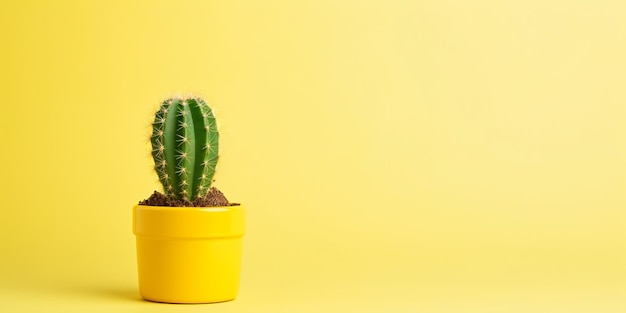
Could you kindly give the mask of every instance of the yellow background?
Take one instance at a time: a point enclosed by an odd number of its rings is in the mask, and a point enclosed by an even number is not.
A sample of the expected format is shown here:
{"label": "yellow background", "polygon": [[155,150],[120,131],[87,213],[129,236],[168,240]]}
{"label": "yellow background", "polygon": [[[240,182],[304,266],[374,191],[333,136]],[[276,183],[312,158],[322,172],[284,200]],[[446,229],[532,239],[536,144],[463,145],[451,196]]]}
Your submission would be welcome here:
{"label": "yellow background", "polygon": [[[626,91],[626,4],[622,1],[335,1],[14,1],[0,3],[0,165],[0,311],[5,312],[524,312],[617,312],[626,310]],[[140,301],[137,292],[134,241],[131,231],[131,206],[158,188],[147,141],[152,114],[161,99],[180,92],[204,95],[216,112],[221,133],[221,158],[215,183],[232,201],[244,203],[249,209],[241,292],[237,301],[213,305],[174,306]]]}

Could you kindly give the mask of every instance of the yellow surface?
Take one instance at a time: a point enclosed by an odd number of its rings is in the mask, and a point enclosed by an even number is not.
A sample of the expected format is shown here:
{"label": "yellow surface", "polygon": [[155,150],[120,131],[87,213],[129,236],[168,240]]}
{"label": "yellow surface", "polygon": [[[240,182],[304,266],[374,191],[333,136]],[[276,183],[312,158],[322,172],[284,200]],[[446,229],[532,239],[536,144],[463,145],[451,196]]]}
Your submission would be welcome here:
{"label": "yellow surface", "polygon": [[137,205],[133,209],[133,231],[136,236],[138,268],[139,292],[143,299],[159,302],[174,303],[210,303],[228,301],[236,298],[239,287],[242,250],[242,237],[245,232],[245,209],[241,206],[201,208],[158,207]]}
{"label": "yellow surface", "polygon": [[[287,1],[7,1],[0,3],[0,165],[0,312],[351,312],[626,312],[626,75],[626,1],[459,1],[357,1],[345,0]],[[139,301],[131,215],[133,205],[159,187],[149,154],[149,124],[160,100],[178,92],[193,92],[205,97],[216,112],[221,134],[221,156],[215,183],[232,201],[244,203],[248,211],[240,294],[236,301],[212,305],[176,306]]]}

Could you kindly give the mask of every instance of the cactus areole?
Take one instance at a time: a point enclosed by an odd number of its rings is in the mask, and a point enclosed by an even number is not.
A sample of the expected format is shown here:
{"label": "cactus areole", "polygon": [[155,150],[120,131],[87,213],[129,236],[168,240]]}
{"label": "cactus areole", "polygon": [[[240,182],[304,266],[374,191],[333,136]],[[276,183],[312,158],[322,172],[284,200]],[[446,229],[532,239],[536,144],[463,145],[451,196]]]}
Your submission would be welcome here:
{"label": "cactus areole", "polygon": [[160,107],[155,116],[151,138],[152,154],[155,164],[155,168],[166,195],[176,199],[186,199],[190,201],[204,197],[210,189],[218,159],[219,145],[219,136],[215,118],[211,109],[202,99],[195,97],[189,98],[174,98],[165,100]]}

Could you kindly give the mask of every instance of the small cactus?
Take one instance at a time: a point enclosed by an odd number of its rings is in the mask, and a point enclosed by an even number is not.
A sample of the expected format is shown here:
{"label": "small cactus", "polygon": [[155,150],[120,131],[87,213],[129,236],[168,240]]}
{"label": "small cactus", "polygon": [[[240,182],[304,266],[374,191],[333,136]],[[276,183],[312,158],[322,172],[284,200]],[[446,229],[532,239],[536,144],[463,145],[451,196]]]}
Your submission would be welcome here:
{"label": "small cactus", "polygon": [[166,99],[155,114],[151,138],[152,154],[155,164],[155,168],[166,195],[176,199],[185,199],[192,201],[205,196],[210,189],[218,160],[219,142],[219,136],[215,118],[211,109],[203,100],[197,97]]}

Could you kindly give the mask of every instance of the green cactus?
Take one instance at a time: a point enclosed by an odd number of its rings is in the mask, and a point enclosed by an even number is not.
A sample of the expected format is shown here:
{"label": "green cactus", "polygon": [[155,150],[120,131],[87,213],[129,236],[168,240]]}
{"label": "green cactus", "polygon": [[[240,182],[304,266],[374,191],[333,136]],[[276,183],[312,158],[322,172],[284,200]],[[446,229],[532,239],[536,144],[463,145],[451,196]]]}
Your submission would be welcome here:
{"label": "green cactus", "polygon": [[155,168],[166,195],[176,199],[185,199],[192,201],[205,196],[210,188],[218,159],[219,143],[219,135],[214,115],[210,107],[201,98],[193,97],[191,98],[175,98],[164,101],[155,115],[151,139],[152,149],[152,154],[155,164]]}

